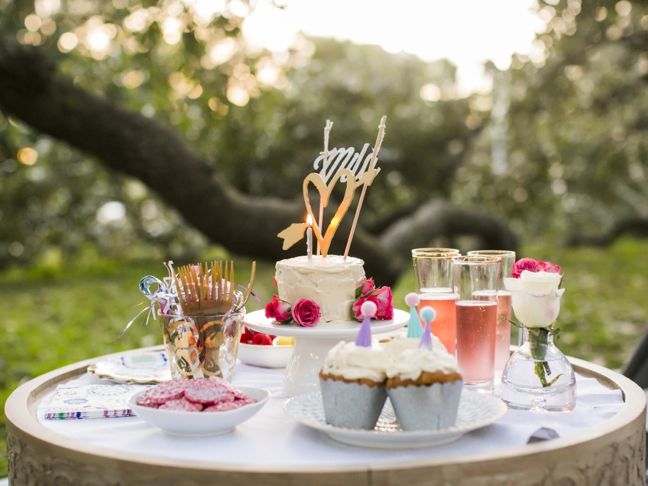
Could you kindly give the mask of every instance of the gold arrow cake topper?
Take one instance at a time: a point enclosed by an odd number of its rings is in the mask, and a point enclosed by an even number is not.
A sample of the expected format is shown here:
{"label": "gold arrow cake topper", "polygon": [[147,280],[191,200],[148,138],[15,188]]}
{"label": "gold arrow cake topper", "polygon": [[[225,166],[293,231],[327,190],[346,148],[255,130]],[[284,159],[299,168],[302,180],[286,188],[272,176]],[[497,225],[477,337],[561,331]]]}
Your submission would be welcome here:
{"label": "gold arrow cake topper", "polygon": [[283,240],[282,250],[287,250],[291,247],[298,242],[303,239],[306,230],[308,226],[307,223],[293,223],[288,227],[281,231],[277,236]]}
{"label": "gold arrow cake topper", "polygon": [[[342,220],[346,214],[354,198],[356,189],[362,186],[362,191],[355,214],[352,228],[348,239],[344,257],[348,255],[349,250],[367,187],[371,185],[380,169],[376,168],[377,158],[384,136],[386,116],[382,116],[380,123],[378,135],[372,154],[368,157],[367,163],[363,164],[362,157],[366,148],[359,154],[352,158],[353,149],[331,150],[331,154],[335,155],[342,152],[348,155],[345,160],[336,159],[335,173],[331,173],[329,165],[334,161],[325,159],[328,154],[328,133],[332,124],[328,120],[325,131],[325,149],[321,173],[312,172],[307,175],[303,182],[303,194],[305,207],[312,220],[310,225],[317,240],[319,250],[322,256],[327,256],[333,238]],[[278,234],[279,238],[283,239],[282,249],[287,250],[302,239],[310,224],[304,223],[293,223]],[[324,233],[322,218],[323,208],[328,207],[333,189],[340,180],[346,184],[344,195]],[[319,193],[319,219],[317,219],[310,202],[309,191],[311,183]],[[328,183],[323,175],[327,169]],[[317,168],[318,157],[314,165]]]}

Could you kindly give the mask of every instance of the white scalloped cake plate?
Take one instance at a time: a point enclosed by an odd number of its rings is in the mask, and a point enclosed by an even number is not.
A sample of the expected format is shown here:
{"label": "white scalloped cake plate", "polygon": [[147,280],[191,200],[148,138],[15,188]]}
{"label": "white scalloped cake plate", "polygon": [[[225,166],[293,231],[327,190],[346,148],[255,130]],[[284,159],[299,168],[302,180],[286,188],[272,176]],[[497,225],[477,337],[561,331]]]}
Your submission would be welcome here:
{"label": "white scalloped cake plate", "polygon": [[[340,338],[351,337],[355,337],[360,327],[360,322],[354,321],[335,321],[327,323],[320,323],[314,327],[301,327],[295,324],[283,324],[279,323],[273,319],[265,317],[265,312],[263,309],[249,313],[245,317],[245,324],[252,329],[256,331],[274,335],[299,337],[308,336],[331,337]],[[389,332],[399,329],[407,323],[409,319],[409,313],[398,309],[394,309],[394,315],[392,320],[372,320],[372,332],[376,334]]]}
{"label": "white scalloped cake plate", "polygon": [[107,358],[89,365],[87,369],[88,373],[98,378],[109,380],[119,383],[134,384],[155,384],[170,380],[171,376],[170,368],[166,354],[164,349],[132,353],[127,353]]}
{"label": "white scalloped cake plate", "polygon": [[458,440],[466,433],[492,424],[504,416],[507,411],[506,404],[496,397],[463,389],[456,422],[453,427],[437,430],[402,431],[388,399],[374,430],[353,429],[334,426],[326,423],[320,391],[299,395],[287,401],[284,406],[286,412],[295,420],[308,427],[321,431],[336,441],[350,445],[368,448],[391,449],[401,449],[424,448],[442,445]]}

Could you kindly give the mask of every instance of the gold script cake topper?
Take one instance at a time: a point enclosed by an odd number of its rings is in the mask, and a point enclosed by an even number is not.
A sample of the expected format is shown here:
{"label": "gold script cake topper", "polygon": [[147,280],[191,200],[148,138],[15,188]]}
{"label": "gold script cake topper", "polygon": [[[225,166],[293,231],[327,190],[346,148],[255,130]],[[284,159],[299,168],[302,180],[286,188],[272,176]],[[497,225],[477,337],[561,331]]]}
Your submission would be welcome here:
{"label": "gold script cake topper", "polygon": [[[367,188],[371,184],[380,170],[376,168],[379,152],[384,136],[386,116],[382,116],[380,123],[377,139],[371,154],[365,158],[367,143],[359,154],[354,154],[353,148],[328,150],[328,136],[332,124],[328,120],[325,130],[325,142],[324,152],[313,162],[316,170],[322,162],[321,172],[310,172],[303,181],[303,193],[305,208],[311,219],[311,226],[318,243],[318,250],[323,257],[327,256],[333,238],[341,222],[348,210],[354,198],[356,189],[362,186],[362,191],[357,205],[351,230],[348,238],[344,256],[347,257],[351,244]],[[309,223],[294,223],[277,234],[283,241],[282,249],[287,250],[303,238]],[[325,231],[323,231],[322,210],[328,207],[333,189],[339,181],[346,184],[343,197]],[[317,219],[310,201],[309,190],[311,183],[319,193],[319,219]]]}

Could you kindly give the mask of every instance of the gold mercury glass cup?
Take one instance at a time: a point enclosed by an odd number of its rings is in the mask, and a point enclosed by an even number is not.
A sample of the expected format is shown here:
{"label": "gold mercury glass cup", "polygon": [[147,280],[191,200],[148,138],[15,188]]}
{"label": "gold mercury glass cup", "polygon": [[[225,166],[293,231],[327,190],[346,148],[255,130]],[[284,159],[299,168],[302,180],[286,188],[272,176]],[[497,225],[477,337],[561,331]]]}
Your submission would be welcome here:
{"label": "gold mercury glass cup", "polygon": [[236,362],[239,342],[246,312],[245,307],[225,313],[212,314],[178,315],[160,315],[164,343],[171,371],[172,379],[193,378],[214,376],[221,377],[227,381],[231,381]]}

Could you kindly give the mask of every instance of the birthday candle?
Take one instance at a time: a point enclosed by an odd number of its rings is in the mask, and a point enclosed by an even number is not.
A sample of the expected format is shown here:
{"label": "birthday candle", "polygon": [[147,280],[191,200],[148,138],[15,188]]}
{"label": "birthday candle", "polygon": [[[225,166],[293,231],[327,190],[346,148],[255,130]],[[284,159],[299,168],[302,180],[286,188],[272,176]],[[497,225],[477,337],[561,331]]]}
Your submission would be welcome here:
{"label": "birthday candle", "polygon": [[310,213],[307,218],[307,225],[308,225],[306,234],[307,238],[307,256],[310,261],[312,258],[312,238],[313,234],[312,225],[312,219]]}

